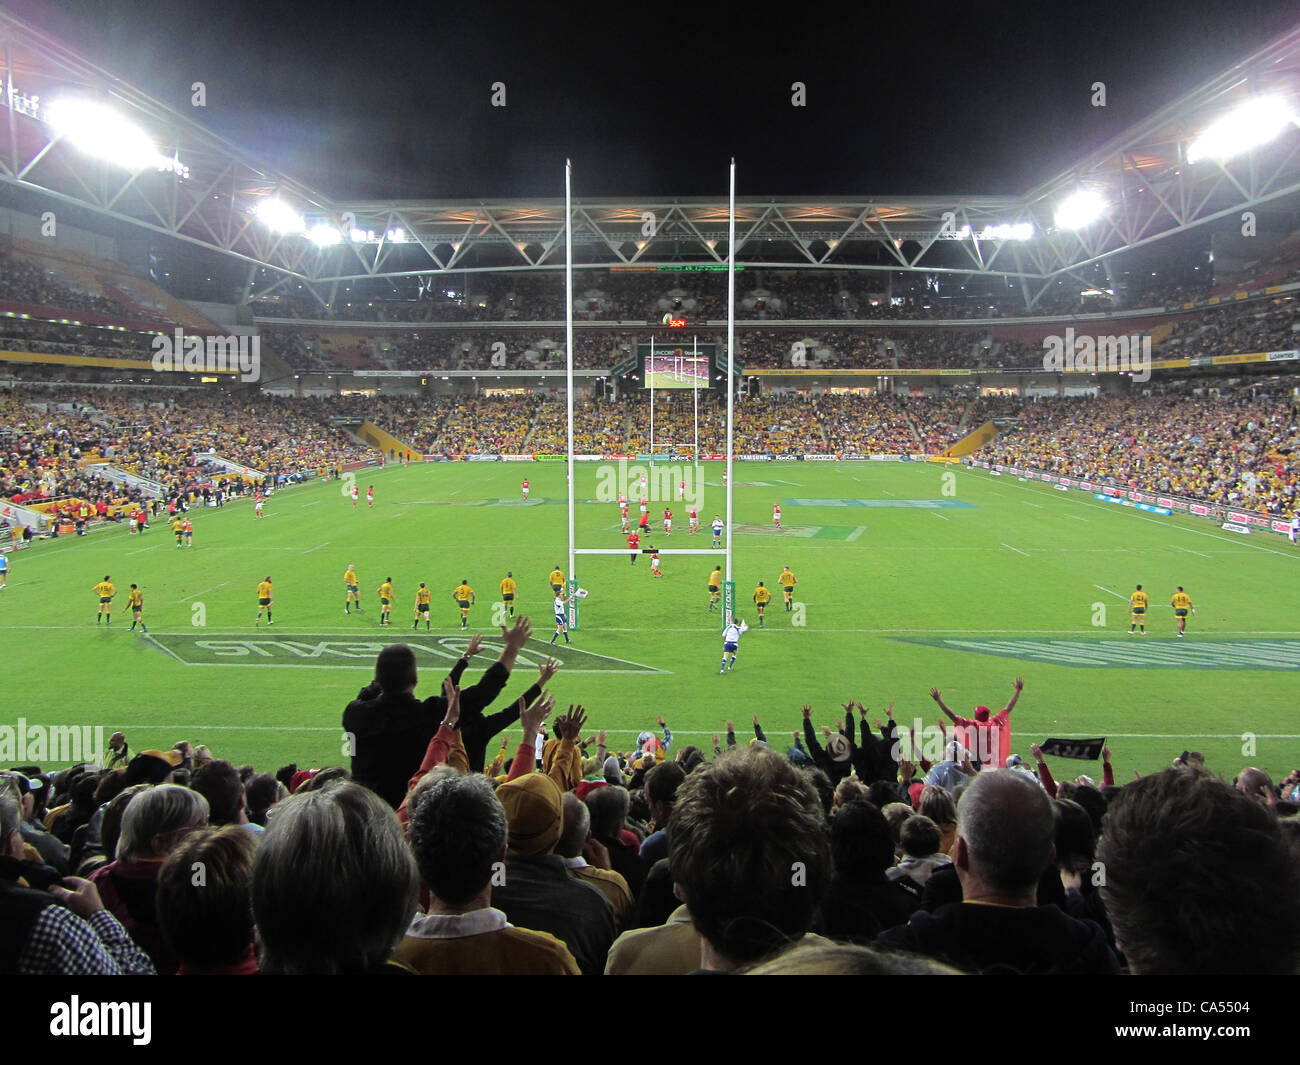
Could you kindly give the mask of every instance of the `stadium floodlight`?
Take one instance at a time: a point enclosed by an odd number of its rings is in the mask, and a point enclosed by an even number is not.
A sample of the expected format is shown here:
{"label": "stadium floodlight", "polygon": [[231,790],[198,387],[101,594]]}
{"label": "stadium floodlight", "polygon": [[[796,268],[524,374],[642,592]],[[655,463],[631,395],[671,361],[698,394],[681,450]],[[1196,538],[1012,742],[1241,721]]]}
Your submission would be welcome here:
{"label": "stadium floodlight", "polygon": [[300,234],[306,232],[306,224],[301,214],[279,199],[275,197],[261,201],[256,207],[254,213],[273,232],[292,234]]}
{"label": "stadium floodlight", "polygon": [[319,247],[323,248],[335,245],[341,242],[343,238],[342,234],[336,227],[323,223],[317,223],[307,233],[308,238]]}
{"label": "stadium floodlight", "polygon": [[395,227],[387,230],[385,238],[389,243],[405,243],[407,239],[404,229],[400,227]]}
{"label": "stadium floodlight", "polygon": [[1288,103],[1280,97],[1266,95],[1254,97],[1244,102],[1206,128],[1187,150],[1187,159],[1190,164],[1210,157],[1221,162],[1269,142],[1281,134],[1288,126],[1297,124],[1297,118]]}
{"label": "stadium floodlight", "polygon": [[54,100],[45,110],[46,119],[57,134],[82,152],[117,166],[134,171],[154,168],[171,169],[172,161],[162,154],[145,131],[109,106],[82,98],[65,97]]}
{"label": "stadium floodlight", "polygon": [[1081,189],[1068,197],[1058,206],[1054,216],[1055,225],[1063,229],[1082,229],[1102,216],[1105,210],[1105,201],[1099,193],[1093,190]]}

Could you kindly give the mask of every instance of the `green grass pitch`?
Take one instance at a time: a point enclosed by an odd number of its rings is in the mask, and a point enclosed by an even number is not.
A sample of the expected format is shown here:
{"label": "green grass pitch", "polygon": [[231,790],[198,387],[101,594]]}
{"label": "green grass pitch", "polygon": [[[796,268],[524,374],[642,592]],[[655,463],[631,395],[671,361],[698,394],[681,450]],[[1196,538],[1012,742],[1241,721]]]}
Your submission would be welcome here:
{"label": "green grass pitch", "polygon": [[[785,747],[807,701],[817,724],[835,724],[842,703],[856,697],[879,717],[892,699],[899,720],[933,725],[940,715],[927,690],[937,685],[957,713],[1004,705],[1018,674],[1027,684],[1012,718],[1014,751],[1050,736],[1108,737],[1120,780],[1164,766],[1184,748],[1198,749],[1226,777],[1252,763],[1280,778],[1300,760],[1293,720],[1300,641],[1292,609],[1300,552],[1276,535],[1230,536],[1204,520],[1146,515],[1008,477],[926,463],[736,463],[734,567],[741,616],[749,622],[734,672],[720,677],[720,616],[707,612],[710,556],[663,556],[664,579],[652,580],[648,557],[580,556],[581,627],[552,687],[559,705],[581,702],[619,750],[663,713],[681,742],[707,746],[731,717],[743,743],[755,712],[772,740]],[[256,521],[250,502],[194,511],[194,547],[177,551],[165,520],[135,538],[122,528],[41,544],[13,555],[0,615],[7,644],[7,714],[0,725],[96,726],[126,732],[134,751],[187,739],[233,761],[273,772],[281,764],[342,765],[341,709],[369,679],[378,647],[402,640],[422,647],[419,694],[430,695],[464,639],[450,591],[464,577],[478,592],[470,629],[493,637],[499,581],[511,569],[519,583],[519,612],[532,616],[536,633],[506,694],[530,684],[554,629],[547,574],[567,553],[564,465],[467,463],[360,472],[362,499],[356,510],[333,481],[278,491]],[[616,504],[594,502],[605,469],[578,464],[578,546],[623,547]],[[687,535],[687,506],[674,502],[674,534],[665,539],[657,519],[648,542],[662,548],[709,547],[708,531]],[[703,465],[702,526],[723,509],[722,464]],[[1127,595],[1140,582],[1150,594],[1149,636],[1130,638]],[[96,627],[92,586],[108,573],[119,590],[111,627]],[[1197,602],[1187,638],[1178,641],[1168,598],[1181,583]],[[433,634],[411,632],[415,591],[421,579],[433,590]],[[132,581],[143,588],[150,639],[130,632],[126,593]],[[257,581],[273,576],[275,626],[255,628]],[[343,572],[356,564],[366,612],[345,617]],[[380,629],[376,589],[389,576],[397,589],[391,629]],[[785,613],[776,579],[785,564],[797,574],[796,613]],[[751,595],[759,579],[775,590],[764,628],[759,630]],[[1058,777],[1100,773],[1099,764],[1051,760]],[[783,504],[784,532],[772,528],[772,503]],[[527,475],[533,496],[523,504],[518,483]],[[376,506],[367,508],[363,489],[374,482]]]}

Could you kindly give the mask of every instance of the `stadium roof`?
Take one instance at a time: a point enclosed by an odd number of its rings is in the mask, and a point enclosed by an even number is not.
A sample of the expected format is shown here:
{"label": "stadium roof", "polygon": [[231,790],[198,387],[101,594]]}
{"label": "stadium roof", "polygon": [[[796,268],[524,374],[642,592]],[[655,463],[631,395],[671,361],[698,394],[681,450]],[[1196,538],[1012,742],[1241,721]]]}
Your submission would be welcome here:
{"label": "stadium roof", "polygon": [[[0,101],[0,182],[240,259],[271,274],[270,285],[250,279],[249,286],[270,289],[291,279],[319,288],[343,281],[479,270],[550,270],[564,265],[563,199],[490,201],[337,200],[275,169],[186,116],[158,102],[31,25],[0,10]],[[1294,122],[1274,139],[1227,160],[1188,161],[1194,140],[1249,96],[1276,96],[1295,113],[1300,95],[1300,33],[1296,28],[1140,122],[1035,189],[1002,195],[878,196],[738,200],[736,260],[753,265],[983,275],[1015,281],[1031,304],[1062,276],[1076,276],[1110,257],[1264,205],[1294,205],[1300,192],[1300,140]],[[661,264],[722,265],[727,260],[727,198],[671,200],[574,200],[575,263],[580,267],[646,268]],[[162,162],[129,170],[86,154],[52,118],[51,103],[70,94],[107,104],[144,130]],[[1055,217],[1064,199],[1080,191],[1094,193],[1103,209],[1099,219],[1076,230],[1059,227]],[[273,199],[283,204],[297,232],[273,231],[256,212]]]}

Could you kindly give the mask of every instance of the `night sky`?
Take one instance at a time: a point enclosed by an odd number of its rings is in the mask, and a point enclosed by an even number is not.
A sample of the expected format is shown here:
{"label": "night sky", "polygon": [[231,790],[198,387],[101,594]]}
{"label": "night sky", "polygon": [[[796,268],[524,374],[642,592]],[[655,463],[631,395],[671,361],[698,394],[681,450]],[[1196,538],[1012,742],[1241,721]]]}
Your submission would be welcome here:
{"label": "night sky", "polygon": [[[206,82],[208,107],[195,118],[278,168],[336,198],[480,199],[561,196],[565,156],[574,159],[576,197],[725,196],[727,160],[736,155],[741,196],[1019,193],[1050,177],[1087,151],[1287,30],[1297,20],[1295,4],[1273,0],[973,4],[948,10],[931,4],[699,3],[638,9],[617,3],[521,4],[468,0],[445,12],[441,3],[304,3],[281,0],[4,0],[7,7],[171,107],[189,113],[189,85]],[[1108,107],[1090,106],[1090,85],[1106,82]],[[491,107],[491,83],[505,82],[506,107]],[[790,105],[794,81],[806,83],[806,107]]]}

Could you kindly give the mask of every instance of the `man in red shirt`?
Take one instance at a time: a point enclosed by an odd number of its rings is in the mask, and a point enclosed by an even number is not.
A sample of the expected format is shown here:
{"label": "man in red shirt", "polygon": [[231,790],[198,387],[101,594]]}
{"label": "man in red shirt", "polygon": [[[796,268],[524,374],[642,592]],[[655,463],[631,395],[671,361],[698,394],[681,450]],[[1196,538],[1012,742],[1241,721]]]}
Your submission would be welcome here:
{"label": "man in red shirt", "polygon": [[671,531],[673,514],[671,508],[665,508],[663,515],[665,536],[671,536]]}
{"label": "man in red shirt", "polygon": [[640,537],[635,531],[628,535],[627,541],[629,549],[631,553],[631,564],[635,565],[640,545]]}
{"label": "man in red shirt", "polygon": [[931,696],[956,727],[956,739],[965,747],[976,754],[980,761],[995,768],[1004,768],[1010,753],[1010,739],[1009,716],[1020,696],[1024,683],[1022,678],[1016,677],[1013,694],[1005,707],[991,718],[988,706],[977,706],[974,719],[956,716],[944,703],[938,688],[931,688]]}

